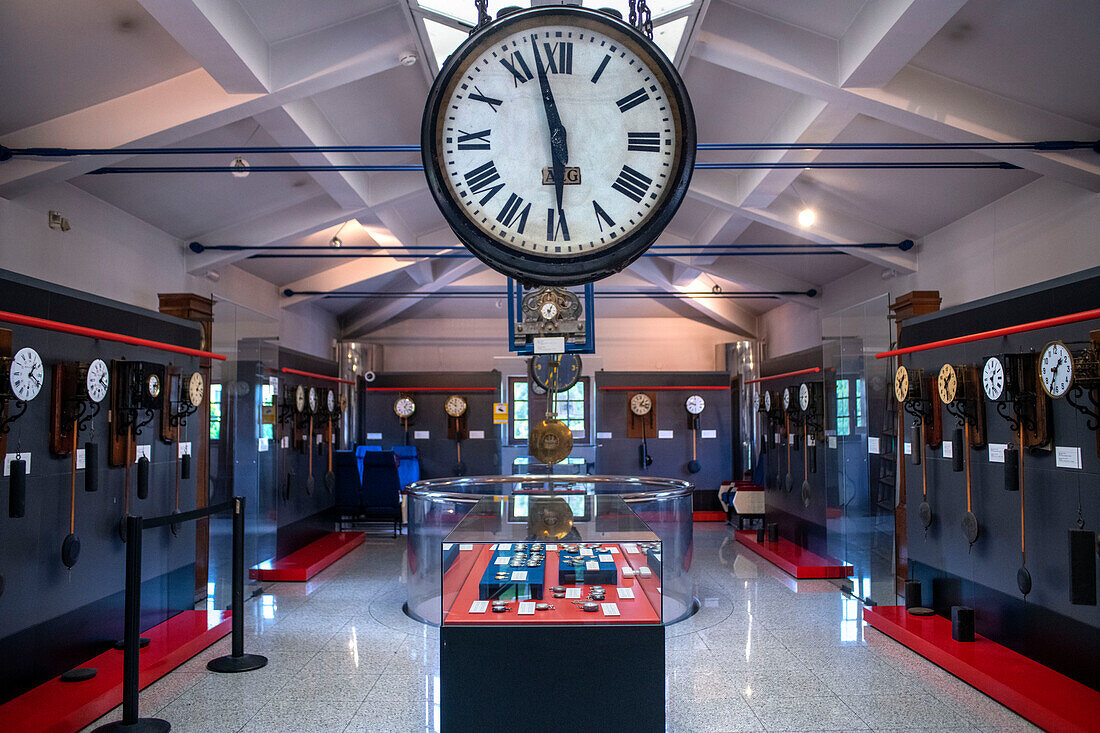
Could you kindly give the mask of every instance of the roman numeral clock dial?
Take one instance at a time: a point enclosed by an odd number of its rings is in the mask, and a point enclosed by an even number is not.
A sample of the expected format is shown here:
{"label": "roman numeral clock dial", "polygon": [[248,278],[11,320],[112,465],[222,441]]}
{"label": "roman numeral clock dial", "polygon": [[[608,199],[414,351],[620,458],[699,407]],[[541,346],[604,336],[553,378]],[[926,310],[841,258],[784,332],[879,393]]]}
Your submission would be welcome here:
{"label": "roman numeral clock dial", "polygon": [[690,101],[677,71],[654,44],[635,29],[605,14],[576,7],[550,6],[515,13],[476,32],[447,60],[430,93],[422,127],[422,148],[428,184],[442,212],[464,245],[491,267],[526,284],[568,285],[589,282],[617,272],[643,253],[668,223],[686,192],[695,158],[695,126]]}

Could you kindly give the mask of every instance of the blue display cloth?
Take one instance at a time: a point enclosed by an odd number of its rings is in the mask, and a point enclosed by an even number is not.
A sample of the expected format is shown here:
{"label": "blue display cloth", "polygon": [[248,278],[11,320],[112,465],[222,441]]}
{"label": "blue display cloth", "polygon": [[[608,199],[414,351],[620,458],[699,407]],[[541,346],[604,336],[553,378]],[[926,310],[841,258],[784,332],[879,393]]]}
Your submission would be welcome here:
{"label": "blue display cloth", "polygon": [[[509,591],[514,591],[516,599],[530,599],[541,600],[543,596],[543,588],[545,576],[545,559],[538,567],[529,567],[525,564],[521,567],[512,567],[506,563],[497,565],[497,558],[505,558],[510,562],[515,552],[515,545],[511,545],[508,550],[495,550],[488,566],[479,583],[479,600],[494,600],[500,598]],[[510,579],[497,579],[496,574],[501,571],[508,572],[510,577],[514,571],[526,571],[526,579],[522,581],[514,581]]]}
{"label": "blue display cloth", "polygon": [[[617,565],[612,561],[600,561],[598,555],[603,554],[595,550],[591,556],[585,556],[568,553],[563,550],[559,554],[558,576],[560,584],[578,584],[614,586],[618,584],[618,572]],[[593,561],[598,563],[598,570],[588,570],[585,565],[574,565],[564,562],[563,558],[579,558],[585,561]]]}

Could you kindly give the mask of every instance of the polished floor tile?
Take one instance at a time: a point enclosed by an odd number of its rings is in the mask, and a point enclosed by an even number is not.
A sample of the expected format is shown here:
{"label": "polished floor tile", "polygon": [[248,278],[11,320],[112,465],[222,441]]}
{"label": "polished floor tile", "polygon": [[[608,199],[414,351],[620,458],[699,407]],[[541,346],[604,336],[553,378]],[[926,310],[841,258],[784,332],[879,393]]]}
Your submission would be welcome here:
{"label": "polished floor tile", "polygon": [[[863,623],[861,605],[824,581],[795,581],[732,541],[730,529],[718,523],[696,525],[693,564],[701,610],[691,618],[666,628],[666,729],[674,733],[732,733],[736,731],[1033,731],[1027,721]],[[245,606],[246,651],[268,655],[269,666],[254,672],[224,675],[206,671],[207,660],[231,651],[225,638],[141,693],[140,713],[170,720],[174,731],[208,733],[341,731],[379,733],[439,733],[439,630],[414,621],[401,610],[407,594],[401,571],[407,566],[404,539],[373,538],[307,583],[271,583]],[[117,709],[86,730],[120,717]]]}

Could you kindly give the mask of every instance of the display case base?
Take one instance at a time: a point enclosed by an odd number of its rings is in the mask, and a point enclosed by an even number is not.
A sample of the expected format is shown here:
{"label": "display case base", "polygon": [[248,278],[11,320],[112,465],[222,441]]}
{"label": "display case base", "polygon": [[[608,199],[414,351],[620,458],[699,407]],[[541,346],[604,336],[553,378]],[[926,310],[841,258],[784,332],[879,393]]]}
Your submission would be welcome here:
{"label": "display case base", "polygon": [[536,730],[545,733],[572,733],[579,730],[657,732],[665,730],[664,699],[665,654],[663,626],[522,627],[512,626],[442,626],[441,631],[440,664],[440,733],[470,731]]}
{"label": "display case base", "polygon": [[[98,668],[98,674],[87,682],[67,683],[55,678],[0,706],[0,731],[19,731],[23,733],[70,733],[83,727],[107,713],[122,702],[123,652],[111,649],[85,662],[81,666]],[[151,640],[147,649],[141,652],[139,666],[139,685],[145,688],[229,633],[231,629],[231,612],[185,611],[144,632]]]}
{"label": "display case base", "polygon": [[851,577],[854,572],[853,566],[844,563],[834,558],[817,555],[781,537],[777,543],[765,542],[757,543],[755,531],[736,530],[735,535],[736,541],[768,560],[784,571],[798,579],[819,578],[832,578]]}
{"label": "display case base", "polygon": [[1046,730],[1073,732],[1095,731],[1100,717],[1100,692],[1075,681],[1033,660],[979,635],[971,642],[953,641],[951,620],[938,615],[922,617],[907,614],[904,606],[876,606],[864,608],[864,620],[870,625]]}
{"label": "display case base", "polygon": [[305,582],[366,541],[363,532],[331,532],[279,560],[269,560],[252,567],[249,572],[250,578],[256,580],[291,582]]}

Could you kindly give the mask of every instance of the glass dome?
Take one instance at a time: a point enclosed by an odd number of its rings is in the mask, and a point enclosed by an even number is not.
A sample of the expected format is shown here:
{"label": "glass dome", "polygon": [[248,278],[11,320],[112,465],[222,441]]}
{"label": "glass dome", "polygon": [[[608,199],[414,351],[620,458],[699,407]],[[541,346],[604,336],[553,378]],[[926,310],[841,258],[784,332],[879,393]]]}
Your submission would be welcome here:
{"label": "glass dome", "polygon": [[662,542],[662,617],[666,625],[685,619],[695,611],[696,603],[691,568],[693,542],[692,507],[693,484],[679,480],[619,476],[517,475],[432,479],[413,483],[406,486],[408,526],[407,614],[423,623],[439,625],[442,619],[443,544],[449,534],[482,498],[527,493],[583,492],[589,494],[616,494]]}

